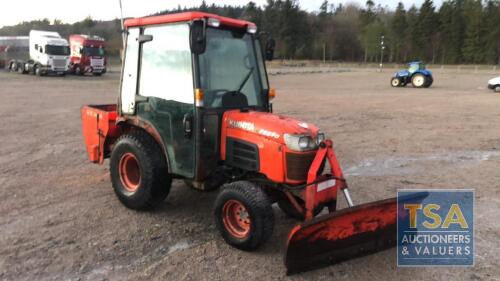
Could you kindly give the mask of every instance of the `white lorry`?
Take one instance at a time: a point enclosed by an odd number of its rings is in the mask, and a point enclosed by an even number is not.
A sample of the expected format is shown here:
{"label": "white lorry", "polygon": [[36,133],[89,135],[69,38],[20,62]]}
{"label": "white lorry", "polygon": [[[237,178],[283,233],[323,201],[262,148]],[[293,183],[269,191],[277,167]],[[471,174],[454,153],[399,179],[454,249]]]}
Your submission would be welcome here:
{"label": "white lorry", "polygon": [[68,72],[70,59],[70,51],[68,41],[60,36],[58,32],[31,30],[29,36],[29,59],[22,59],[14,58],[7,63],[7,64],[12,71],[16,71],[20,73],[31,73],[40,76],[52,73],[63,76]]}

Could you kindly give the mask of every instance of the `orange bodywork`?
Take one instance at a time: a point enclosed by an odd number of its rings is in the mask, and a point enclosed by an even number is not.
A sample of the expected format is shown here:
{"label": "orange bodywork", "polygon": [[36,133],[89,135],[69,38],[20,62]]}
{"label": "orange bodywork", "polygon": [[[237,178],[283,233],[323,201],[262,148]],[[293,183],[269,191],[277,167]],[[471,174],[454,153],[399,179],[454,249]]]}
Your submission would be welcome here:
{"label": "orange bodywork", "polygon": [[[222,123],[221,136],[221,140],[224,140],[230,137],[256,144],[259,150],[259,160],[260,166],[259,173],[263,174],[270,180],[277,183],[290,183],[292,184],[303,183],[303,181],[294,181],[286,177],[286,153],[291,152],[284,144],[284,133],[309,135],[315,137],[318,132],[318,128],[314,125],[305,123],[292,118],[265,112],[232,110],[225,112]],[[221,159],[226,160],[226,142],[221,141]],[[292,153],[301,154],[314,154],[317,152],[294,152]]]}
{"label": "orange bodywork", "polygon": [[255,24],[248,21],[219,16],[219,15],[201,12],[185,12],[183,13],[170,14],[164,15],[147,17],[127,19],[124,23],[125,27],[130,27],[151,25],[168,23],[183,22],[195,20],[200,19],[212,18],[216,19],[220,21],[221,25],[226,26],[238,28],[245,28],[249,26],[255,26]]}
{"label": "orange bodywork", "polygon": [[87,152],[90,162],[102,164],[104,160],[105,156],[109,154],[111,150],[110,145],[112,141],[119,137],[121,133],[119,129],[116,125],[117,112],[116,109],[116,104],[111,104],[107,105],[95,105],[97,106],[90,105],[82,107],[81,111],[82,125],[82,129]]}

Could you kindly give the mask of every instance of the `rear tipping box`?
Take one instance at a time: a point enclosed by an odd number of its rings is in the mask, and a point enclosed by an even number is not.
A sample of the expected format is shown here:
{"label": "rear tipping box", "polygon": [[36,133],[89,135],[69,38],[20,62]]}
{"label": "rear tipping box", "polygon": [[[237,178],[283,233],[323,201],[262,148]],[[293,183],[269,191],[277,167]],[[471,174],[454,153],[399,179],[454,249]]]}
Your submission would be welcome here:
{"label": "rear tipping box", "polygon": [[115,104],[111,104],[107,105],[88,105],[82,107],[81,112],[83,135],[90,162],[102,164],[105,158],[108,158],[111,150],[110,146],[120,135],[120,131],[116,124],[117,112]]}

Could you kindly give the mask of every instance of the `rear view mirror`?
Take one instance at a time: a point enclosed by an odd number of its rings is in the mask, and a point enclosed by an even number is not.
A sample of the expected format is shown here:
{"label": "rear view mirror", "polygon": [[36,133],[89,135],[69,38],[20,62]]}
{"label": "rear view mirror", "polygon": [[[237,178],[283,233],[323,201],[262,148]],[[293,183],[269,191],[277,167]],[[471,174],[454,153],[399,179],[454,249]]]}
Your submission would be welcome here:
{"label": "rear view mirror", "polygon": [[139,35],[138,39],[139,43],[143,43],[152,41],[153,40],[153,36],[151,35],[146,34],[143,34]]}
{"label": "rear view mirror", "polygon": [[190,35],[190,47],[192,52],[196,54],[200,54],[204,53],[206,45],[205,25],[205,21],[201,20],[197,20],[192,22],[191,26]]}
{"label": "rear view mirror", "polygon": [[275,45],[275,41],[273,38],[269,38],[266,42],[265,51],[265,59],[269,61],[272,61],[274,56]]}

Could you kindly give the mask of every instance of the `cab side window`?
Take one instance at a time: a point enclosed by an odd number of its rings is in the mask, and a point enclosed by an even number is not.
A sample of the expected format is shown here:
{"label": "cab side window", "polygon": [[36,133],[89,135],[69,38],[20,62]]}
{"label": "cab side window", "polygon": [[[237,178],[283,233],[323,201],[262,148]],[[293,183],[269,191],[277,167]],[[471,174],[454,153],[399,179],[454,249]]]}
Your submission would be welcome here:
{"label": "cab side window", "polygon": [[139,95],[149,97],[156,97],[165,100],[175,101],[184,103],[193,104],[194,100],[192,64],[191,53],[189,43],[189,25],[184,23],[182,24],[173,24],[158,26],[146,27],[143,33],[146,35],[153,35],[152,41],[143,43],[140,69],[139,86]]}

